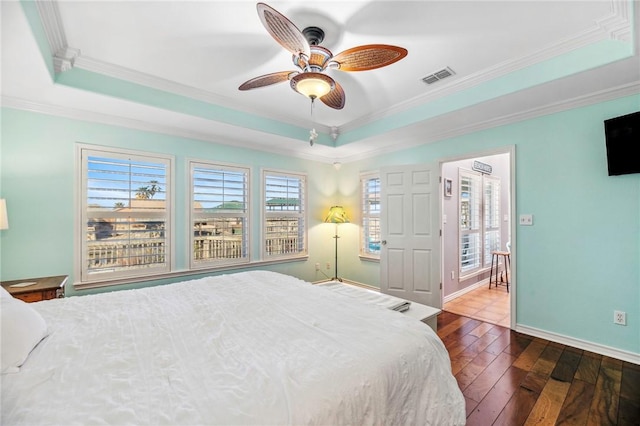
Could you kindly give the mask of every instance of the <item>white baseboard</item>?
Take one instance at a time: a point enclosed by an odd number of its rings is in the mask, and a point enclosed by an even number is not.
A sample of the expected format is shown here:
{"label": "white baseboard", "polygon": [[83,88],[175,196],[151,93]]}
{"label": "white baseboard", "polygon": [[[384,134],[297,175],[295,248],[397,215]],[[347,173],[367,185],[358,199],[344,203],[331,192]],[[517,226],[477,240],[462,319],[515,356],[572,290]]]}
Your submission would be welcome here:
{"label": "white baseboard", "polygon": [[[380,288],[371,285],[358,282],[346,279],[342,279],[342,282],[348,284],[380,292]],[[317,284],[329,282],[333,281],[330,279],[324,279],[326,280],[322,280],[313,282],[313,284]]]}
{"label": "white baseboard", "polygon": [[444,297],[443,298],[443,303],[445,303],[449,302],[454,299],[474,290],[480,287],[488,285],[489,282],[487,278],[475,284],[471,285],[451,294]]}
{"label": "white baseboard", "polygon": [[532,336],[584,350],[640,365],[640,354],[622,350],[599,344],[574,338],[567,336],[531,327],[516,324],[515,331]]}

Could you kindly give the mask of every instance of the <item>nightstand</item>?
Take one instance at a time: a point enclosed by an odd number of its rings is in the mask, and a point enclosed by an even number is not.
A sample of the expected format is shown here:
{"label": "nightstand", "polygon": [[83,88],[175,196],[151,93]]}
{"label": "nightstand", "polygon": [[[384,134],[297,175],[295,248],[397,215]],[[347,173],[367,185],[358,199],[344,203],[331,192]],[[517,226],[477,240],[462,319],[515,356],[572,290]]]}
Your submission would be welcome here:
{"label": "nightstand", "polygon": [[433,330],[437,332],[437,317],[442,311],[440,309],[425,305],[414,302],[411,302],[411,308],[403,313],[406,315],[418,319],[430,326]]}
{"label": "nightstand", "polygon": [[[64,297],[64,286],[69,276],[64,275],[59,276],[55,276],[6,281],[1,282],[2,287],[6,289],[13,297],[28,302],[34,302],[57,298]],[[28,283],[34,283],[28,285]]]}
{"label": "nightstand", "polygon": [[[324,286],[332,290],[359,300],[366,303],[375,304],[391,308],[392,305],[408,301],[392,296],[385,295],[378,290],[372,287],[368,288],[347,282],[343,282],[329,281],[330,282],[319,283],[316,285]],[[425,323],[437,332],[437,315],[442,311],[440,309],[410,301],[410,308],[401,312],[405,315],[417,319]],[[390,298],[391,300],[385,299]]]}

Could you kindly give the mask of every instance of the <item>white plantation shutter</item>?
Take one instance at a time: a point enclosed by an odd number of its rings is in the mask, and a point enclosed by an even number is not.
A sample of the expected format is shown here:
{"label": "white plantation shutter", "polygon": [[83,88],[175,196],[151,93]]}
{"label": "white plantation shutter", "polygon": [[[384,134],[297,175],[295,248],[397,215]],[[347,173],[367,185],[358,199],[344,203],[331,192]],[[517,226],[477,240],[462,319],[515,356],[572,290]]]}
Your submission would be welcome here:
{"label": "white plantation shutter", "polygon": [[489,266],[491,262],[491,252],[500,249],[501,245],[500,197],[501,191],[501,179],[462,169],[459,171],[460,193],[460,276],[468,275]]}
{"label": "white plantation shutter", "polygon": [[191,268],[247,262],[250,260],[249,251],[249,192],[250,170],[246,168],[191,161],[190,165],[191,177],[191,223],[193,228],[191,234],[192,243]]}
{"label": "white plantation shutter", "polygon": [[285,173],[264,170],[263,175],[264,232],[264,257],[295,257],[306,253],[306,236],[307,232],[306,215],[306,176],[301,174]]}
{"label": "white plantation shutter", "polygon": [[481,180],[481,175],[470,171],[460,170],[459,177],[460,186],[459,190],[460,198],[460,272],[460,276],[480,268],[482,255],[480,242],[481,230],[481,205],[482,201]]}
{"label": "white plantation shutter", "polygon": [[361,254],[365,256],[379,258],[381,238],[380,235],[380,178],[375,174],[367,174],[361,176],[361,202],[362,228],[360,246]]}
{"label": "white plantation shutter", "polygon": [[501,191],[500,184],[500,180],[494,177],[483,176],[484,186],[484,266],[490,266],[491,260],[491,252],[497,250],[501,250],[501,243],[500,238],[501,234],[500,209],[500,195]]}
{"label": "white plantation shutter", "polygon": [[81,281],[86,282],[122,277],[141,276],[169,271],[171,250],[170,237],[170,180],[171,158],[133,154],[122,151],[104,151],[83,148],[81,152],[82,170],[82,228]]}

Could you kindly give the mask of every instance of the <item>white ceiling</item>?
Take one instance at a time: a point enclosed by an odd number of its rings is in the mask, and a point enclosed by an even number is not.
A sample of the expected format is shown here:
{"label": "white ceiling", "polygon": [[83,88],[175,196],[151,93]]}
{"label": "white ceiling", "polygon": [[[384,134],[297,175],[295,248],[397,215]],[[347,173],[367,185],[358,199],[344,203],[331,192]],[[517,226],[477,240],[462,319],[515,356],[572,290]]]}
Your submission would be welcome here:
{"label": "white ceiling", "polygon": [[[267,3],[289,18],[300,29],[313,25],[321,27],[326,34],[323,44],[335,54],[353,46],[382,43],[405,47],[410,52],[406,58],[385,68],[355,73],[327,71],[345,89],[346,106],[336,111],[318,102],[311,115],[310,101],[292,90],[287,82],[246,92],[238,91],[239,84],[258,75],[294,69],[290,55],[263,28],[253,1],[88,1],[36,2],[40,24],[48,38],[48,48],[57,58],[56,65],[65,78],[52,77],[33,22],[28,20],[25,6],[13,1],[2,1],[2,99],[3,105],[197,138],[327,161],[348,161],[419,143],[423,143],[532,115],[591,97],[610,97],[639,92],[640,66],[638,55],[566,76],[550,71],[550,77],[496,97],[465,103],[464,96],[484,84],[495,81],[498,87],[510,73],[560,58],[605,41],[639,44],[631,25],[632,1],[581,1],[273,1]],[[158,103],[128,99],[107,90],[100,95],[70,82],[78,69],[132,82],[153,89],[202,101],[243,118],[231,121],[163,107]],[[300,130],[316,127],[326,138],[312,147],[290,127]],[[422,77],[449,66],[456,74],[431,86],[421,82]],[[426,111],[424,119],[406,119],[422,107]],[[438,105],[452,105],[439,112]],[[329,133],[340,134],[334,142]]]}

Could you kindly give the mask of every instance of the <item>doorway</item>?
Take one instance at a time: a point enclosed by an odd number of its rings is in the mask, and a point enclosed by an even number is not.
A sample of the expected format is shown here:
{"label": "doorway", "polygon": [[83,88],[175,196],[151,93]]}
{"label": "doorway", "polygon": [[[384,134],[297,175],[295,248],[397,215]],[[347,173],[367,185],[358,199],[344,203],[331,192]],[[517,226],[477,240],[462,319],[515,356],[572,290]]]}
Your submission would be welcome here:
{"label": "doorway", "polygon": [[[442,308],[446,311],[511,328],[515,325],[515,268],[515,239],[513,214],[515,210],[514,159],[514,147],[499,151],[449,159],[440,163],[442,182],[441,215],[442,243]],[[501,255],[497,281],[489,289],[493,251],[511,251],[511,268],[507,268]],[[492,281],[496,280],[495,268]],[[507,292],[507,279],[509,284]]]}

